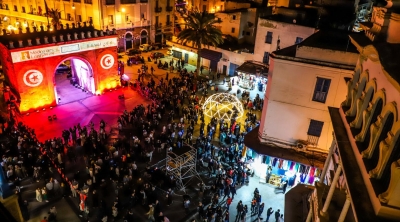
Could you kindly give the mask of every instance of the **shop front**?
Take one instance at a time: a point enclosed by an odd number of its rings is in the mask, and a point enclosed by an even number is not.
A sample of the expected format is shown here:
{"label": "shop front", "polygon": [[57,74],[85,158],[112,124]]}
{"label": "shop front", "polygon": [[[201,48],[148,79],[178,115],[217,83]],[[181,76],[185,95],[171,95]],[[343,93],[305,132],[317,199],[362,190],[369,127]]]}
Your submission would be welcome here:
{"label": "shop front", "polygon": [[177,59],[180,60],[184,60],[186,64],[189,64],[195,66],[197,65],[197,50],[193,48],[186,46],[167,40],[166,42],[169,47],[171,47],[171,49],[172,57]]}
{"label": "shop front", "polygon": [[246,89],[250,89],[253,90],[256,86],[261,93],[264,90],[267,83],[267,80],[268,66],[264,64],[253,61],[246,61],[246,62],[239,66],[236,70],[236,72],[238,76],[238,83],[239,87]]}
{"label": "shop front", "polygon": [[306,153],[297,151],[297,150],[289,148],[284,148],[277,145],[272,145],[261,143],[258,138],[258,133],[259,127],[257,127],[245,135],[244,143],[247,148],[246,153],[249,164],[252,169],[254,169],[254,174],[260,178],[260,183],[268,183],[275,186],[281,187],[285,181],[289,187],[299,184],[303,184],[312,185],[320,179],[319,177],[324,163],[324,158],[311,155],[306,155]]}

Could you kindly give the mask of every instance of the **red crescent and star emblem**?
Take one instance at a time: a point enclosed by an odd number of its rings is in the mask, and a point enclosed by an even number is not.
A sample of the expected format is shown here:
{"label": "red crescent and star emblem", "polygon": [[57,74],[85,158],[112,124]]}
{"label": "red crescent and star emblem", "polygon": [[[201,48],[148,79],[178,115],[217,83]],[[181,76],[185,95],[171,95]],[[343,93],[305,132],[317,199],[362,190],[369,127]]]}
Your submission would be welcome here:
{"label": "red crescent and star emblem", "polygon": [[114,56],[110,54],[106,54],[102,56],[100,60],[100,64],[103,69],[111,69],[109,68],[113,67],[115,60],[114,61]]}
{"label": "red crescent and star emblem", "polygon": [[43,75],[40,71],[36,70],[29,70],[26,72],[25,73],[23,77],[23,80],[26,85],[31,87],[35,87],[41,84],[43,80]]}

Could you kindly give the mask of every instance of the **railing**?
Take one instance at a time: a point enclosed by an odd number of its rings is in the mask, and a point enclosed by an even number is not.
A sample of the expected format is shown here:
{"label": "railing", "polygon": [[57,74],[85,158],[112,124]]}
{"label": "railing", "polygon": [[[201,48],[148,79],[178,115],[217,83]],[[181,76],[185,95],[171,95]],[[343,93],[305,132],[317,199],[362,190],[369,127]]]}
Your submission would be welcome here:
{"label": "railing", "polygon": [[171,6],[166,6],[166,11],[170,12],[171,11],[173,10],[173,7]]}
{"label": "railing", "polygon": [[162,7],[155,7],[155,12],[158,13],[162,12]]}
{"label": "railing", "polygon": [[84,3],[87,4],[92,4],[92,0],[84,0]]}
{"label": "railing", "polygon": [[148,3],[148,0],[140,0],[140,3]]}
{"label": "railing", "polygon": [[105,5],[115,5],[115,0],[106,0]]}
{"label": "railing", "polygon": [[73,2],[77,3],[81,3],[81,0],[73,0]]}
{"label": "railing", "polygon": [[136,0],[121,0],[121,4],[135,4],[136,2]]}
{"label": "railing", "polygon": [[122,23],[116,24],[110,24],[108,25],[109,29],[113,28],[120,29],[126,29],[130,28],[139,27],[150,26],[150,21],[146,20],[145,21],[129,22],[121,24]]}
{"label": "railing", "polygon": [[172,25],[172,22],[171,21],[167,21],[166,24],[166,26],[168,26]]}

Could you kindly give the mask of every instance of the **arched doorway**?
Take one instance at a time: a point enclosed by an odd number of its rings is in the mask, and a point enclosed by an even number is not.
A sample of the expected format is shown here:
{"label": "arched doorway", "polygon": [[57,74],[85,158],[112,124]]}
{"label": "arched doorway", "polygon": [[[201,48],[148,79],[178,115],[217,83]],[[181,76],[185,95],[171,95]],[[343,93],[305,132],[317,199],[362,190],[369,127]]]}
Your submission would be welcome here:
{"label": "arched doorway", "polygon": [[54,72],[54,90],[57,104],[65,104],[79,100],[87,98],[95,94],[95,85],[93,75],[93,70],[88,61],[81,58],[73,57],[69,57],[71,58],[64,59],[56,68]]}
{"label": "arched doorway", "polygon": [[147,44],[148,33],[147,30],[142,30],[140,34],[141,38],[141,44]]}
{"label": "arched doorway", "polygon": [[133,37],[132,33],[128,32],[125,35],[125,49],[128,50],[132,48],[133,48]]}

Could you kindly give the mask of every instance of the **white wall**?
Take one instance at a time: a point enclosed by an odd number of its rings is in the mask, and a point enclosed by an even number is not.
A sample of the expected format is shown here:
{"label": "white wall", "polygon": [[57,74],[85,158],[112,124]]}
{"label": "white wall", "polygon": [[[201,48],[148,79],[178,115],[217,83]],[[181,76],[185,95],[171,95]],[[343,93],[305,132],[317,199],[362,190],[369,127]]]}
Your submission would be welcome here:
{"label": "white wall", "polygon": [[[278,36],[280,40],[280,48],[282,49],[294,45],[296,40],[296,37],[300,37],[304,40],[315,32],[315,28],[308,27],[299,25],[280,22],[272,20],[265,19],[259,18],[257,26],[257,32],[255,40],[255,48],[254,52],[256,61],[263,62],[264,52],[270,52],[276,51]],[[265,38],[268,31],[273,32],[272,44],[265,43]]]}
{"label": "white wall", "polygon": [[[324,122],[322,133],[318,143],[318,148],[328,150],[332,139],[332,128],[328,111],[328,106],[339,107],[340,103],[345,99],[347,91],[346,83],[344,77],[351,77],[353,71],[326,67],[296,62],[273,58],[270,59],[271,66],[268,76],[269,80],[266,94],[265,95],[263,115],[261,120],[260,133],[264,139],[269,138],[273,138],[290,143],[294,143],[298,140],[307,140],[307,133],[310,121],[312,119]],[[321,77],[331,79],[331,83],[325,103],[316,102],[312,100],[317,77]]]}

